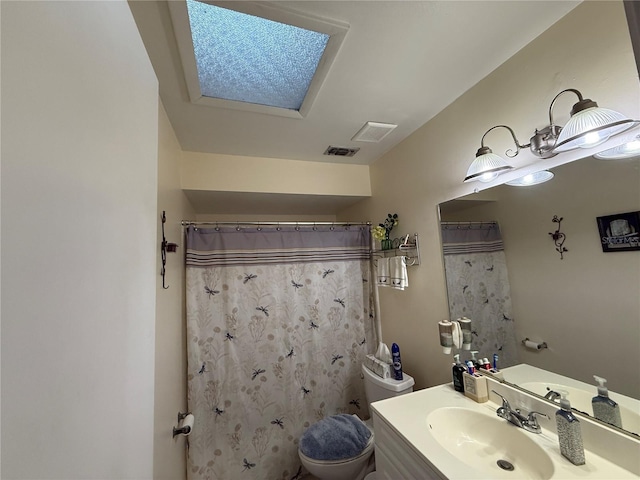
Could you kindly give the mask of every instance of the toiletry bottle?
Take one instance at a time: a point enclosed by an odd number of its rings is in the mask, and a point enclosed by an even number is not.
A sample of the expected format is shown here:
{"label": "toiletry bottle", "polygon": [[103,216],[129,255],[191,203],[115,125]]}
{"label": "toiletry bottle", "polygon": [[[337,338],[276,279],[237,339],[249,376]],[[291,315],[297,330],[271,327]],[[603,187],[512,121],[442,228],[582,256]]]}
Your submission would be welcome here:
{"label": "toiletry bottle", "polygon": [[497,353],[494,353],[493,356],[493,370],[497,372],[498,371],[499,371],[498,367],[498,363],[499,357]]}
{"label": "toiletry bottle", "polygon": [[392,355],[393,368],[394,374],[394,380],[403,380],[402,366],[401,362],[400,351],[399,346],[393,342],[391,351]]}
{"label": "toiletry bottle", "polygon": [[560,389],[561,398],[560,403],[561,409],[557,411],[555,416],[560,449],[562,455],[575,465],[581,465],[585,464],[585,458],[580,423],[571,410],[571,406],[569,401],[566,397],[569,393]]}
{"label": "toiletry bottle", "polygon": [[476,351],[470,351],[471,357],[472,357],[471,360],[476,370],[483,367],[483,366],[480,362],[476,357],[476,354],[480,352]]}
{"label": "toiletry bottle", "polygon": [[602,421],[620,428],[622,427],[621,415],[619,405],[609,397],[606,385],[606,379],[598,376],[594,375],[594,379],[598,384],[598,395],[592,398],[592,403],[593,413],[595,418]]}
{"label": "toiletry bottle", "polygon": [[487,358],[483,358],[481,362],[485,370],[491,370],[491,366],[488,359]]}
{"label": "toiletry bottle", "polygon": [[466,370],[464,366],[460,361],[460,354],[455,354],[454,357],[455,362],[452,369],[453,377],[453,385],[455,390],[460,392],[464,392],[464,387],[463,374]]}
{"label": "toiletry bottle", "polygon": [[473,361],[469,360],[466,362],[467,366],[467,373],[470,375],[474,375],[475,371],[475,367],[473,363]]}

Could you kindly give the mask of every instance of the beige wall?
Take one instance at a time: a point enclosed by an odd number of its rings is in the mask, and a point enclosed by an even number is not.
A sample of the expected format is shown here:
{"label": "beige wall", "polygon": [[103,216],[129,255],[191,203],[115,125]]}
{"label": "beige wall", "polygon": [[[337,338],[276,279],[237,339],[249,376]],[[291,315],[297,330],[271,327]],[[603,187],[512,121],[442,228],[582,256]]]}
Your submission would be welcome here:
{"label": "beige wall", "polygon": [[281,159],[220,155],[191,152],[183,152],[182,171],[182,188],[186,190],[295,194],[362,196],[370,196],[369,166],[319,162],[309,162]]}
{"label": "beige wall", "polygon": [[[448,315],[437,211],[439,203],[473,191],[474,185],[463,185],[462,181],[478,147],[483,133],[492,126],[505,123],[515,129],[521,142],[527,142],[535,127],[542,128],[548,121],[548,107],[555,94],[566,88],[576,88],[600,104],[638,118],[640,114],[640,89],[622,2],[589,2],[583,3],[382,158],[371,167],[372,197],[341,213],[338,218],[368,218],[378,222],[389,212],[397,212],[401,218],[398,232],[419,232],[422,264],[409,270],[410,288],[405,292],[381,289],[381,301],[384,342],[397,342],[401,347],[406,371],[415,377],[419,388],[450,381],[450,358],[441,354],[435,324]],[[489,135],[487,144],[500,153],[511,147],[508,132],[498,130]],[[568,93],[556,107],[556,121],[563,125],[574,100]],[[530,153],[524,151],[513,161],[517,167],[533,160]]]}
{"label": "beige wall", "polygon": [[[184,436],[172,437],[172,427],[177,425],[177,413],[187,411],[186,375],[187,369],[186,361],[185,302],[185,246],[181,223],[183,219],[195,218],[193,209],[180,186],[180,164],[182,152],[164,108],[160,103],[159,116],[158,186],[158,220],[164,211],[167,219],[164,230],[166,241],[179,244],[177,253],[167,253],[165,285],[170,288],[164,289],[161,276],[157,274],[156,291],[156,338],[155,374],[154,475],[155,480],[178,480],[186,476],[186,442]],[[162,243],[161,225],[159,222],[157,245]],[[160,255],[157,256],[157,272],[161,267]]]}
{"label": "beige wall", "polygon": [[[530,338],[536,341],[546,341],[550,348],[541,352],[520,348],[520,361],[593,384],[593,374],[605,377],[612,391],[640,398],[640,385],[636,372],[630,381],[629,369],[619,367],[640,356],[640,295],[640,252],[603,253],[600,245],[596,217],[640,210],[640,160],[603,161],[591,158],[556,168],[553,181],[536,186],[516,188],[505,186],[494,189],[496,201],[447,216],[442,220],[473,221],[498,220],[503,235],[518,339]],[[548,232],[556,231],[557,225],[551,221],[554,215],[562,217],[561,231],[567,236],[564,245],[568,250],[562,261]]]}
{"label": "beige wall", "polygon": [[2,97],[2,477],[9,479],[152,479],[153,455],[154,363],[157,200],[157,125],[158,85],[127,3],[120,2],[1,2]]}

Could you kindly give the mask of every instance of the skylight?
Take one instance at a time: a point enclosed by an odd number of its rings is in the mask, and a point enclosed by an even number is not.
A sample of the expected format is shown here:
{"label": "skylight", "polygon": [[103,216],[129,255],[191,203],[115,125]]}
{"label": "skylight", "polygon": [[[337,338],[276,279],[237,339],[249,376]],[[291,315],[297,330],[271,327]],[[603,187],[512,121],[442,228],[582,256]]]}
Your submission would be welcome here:
{"label": "skylight", "polygon": [[348,25],[303,14],[266,2],[228,1],[224,2],[188,0],[167,2],[170,10],[190,98],[193,103],[301,118],[309,111],[348,30]]}
{"label": "skylight", "polygon": [[301,107],[321,57],[329,39],[328,35],[207,4],[194,0],[187,0],[188,11],[201,92],[204,96],[297,110]]}

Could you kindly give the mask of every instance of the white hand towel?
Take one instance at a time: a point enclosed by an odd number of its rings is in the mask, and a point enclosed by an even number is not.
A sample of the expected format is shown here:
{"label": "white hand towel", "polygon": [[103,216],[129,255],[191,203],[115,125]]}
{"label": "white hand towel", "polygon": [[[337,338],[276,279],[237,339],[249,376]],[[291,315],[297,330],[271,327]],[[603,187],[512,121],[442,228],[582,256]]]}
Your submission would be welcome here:
{"label": "white hand towel", "polygon": [[390,274],[389,270],[390,266],[389,258],[384,257],[377,260],[377,267],[376,282],[378,286],[385,287],[390,287],[391,285]]}
{"label": "white hand towel", "polygon": [[389,271],[391,279],[391,287],[396,289],[403,290],[408,287],[408,278],[406,264],[405,260],[403,256],[396,256],[390,258],[389,267]]}

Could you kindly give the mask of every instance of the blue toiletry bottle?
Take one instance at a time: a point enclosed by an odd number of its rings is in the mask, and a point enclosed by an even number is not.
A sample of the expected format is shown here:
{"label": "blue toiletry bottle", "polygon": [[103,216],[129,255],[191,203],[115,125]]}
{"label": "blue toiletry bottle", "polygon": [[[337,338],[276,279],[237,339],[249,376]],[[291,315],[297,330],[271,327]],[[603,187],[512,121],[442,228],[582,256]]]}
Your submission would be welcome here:
{"label": "blue toiletry bottle", "polygon": [[469,360],[466,362],[467,366],[468,374],[470,375],[474,375],[475,371],[475,367],[473,363],[473,361]]}
{"label": "blue toiletry bottle", "polygon": [[392,361],[394,373],[394,380],[403,380],[402,366],[399,346],[393,342],[391,351],[392,355]]}

